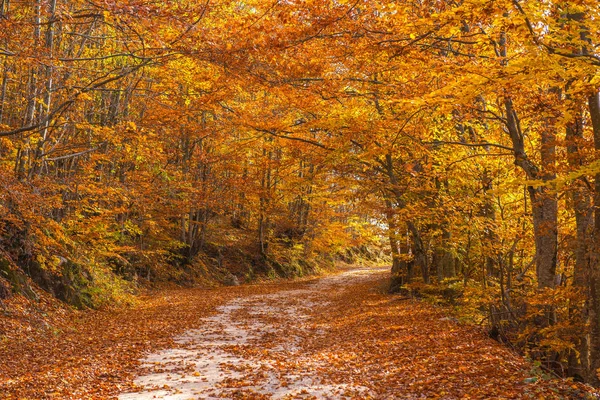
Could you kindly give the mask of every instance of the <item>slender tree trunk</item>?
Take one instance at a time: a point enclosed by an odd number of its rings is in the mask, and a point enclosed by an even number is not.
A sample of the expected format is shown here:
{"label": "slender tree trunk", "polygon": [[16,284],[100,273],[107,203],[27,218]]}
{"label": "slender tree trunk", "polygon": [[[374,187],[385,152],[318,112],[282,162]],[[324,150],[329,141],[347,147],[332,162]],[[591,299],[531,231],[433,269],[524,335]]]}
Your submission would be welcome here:
{"label": "slender tree trunk", "polygon": [[485,273],[487,276],[499,278],[500,276],[498,261],[493,249],[497,240],[497,236],[493,227],[496,218],[496,214],[492,196],[490,194],[493,188],[493,182],[487,167],[483,172],[481,177],[482,183],[482,188],[484,195],[484,202],[481,208],[480,213],[489,223],[484,226],[484,238],[487,245],[487,250],[485,256]]}
{"label": "slender tree trunk", "polygon": [[2,124],[4,120],[4,108],[6,99],[8,80],[8,63],[5,59],[4,64],[2,82],[0,86],[0,124]]}
{"label": "slender tree trunk", "polygon": [[406,272],[402,267],[401,257],[399,248],[398,233],[398,228],[394,219],[393,205],[391,200],[386,198],[385,202],[386,206],[386,217],[388,225],[388,237],[392,258],[391,278],[390,285],[390,292],[395,292],[399,290],[401,286],[407,283],[407,276]]}
{"label": "slender tree trunk", "polygon": [[55,24],[57,0],[50,0],[48,12],[49,13],[47,31],[46,30],[45,45],[47,50],[48,64],[45,69],[46,79],[46,83],[43,107],[44,107],[44,112],[39,114],[41,117],[46,119],[42,131],[42,139],[39,143],[36,153],[35,168],[31,170],[34,172],[41,173],[43,166],[41,158],[44,157],[44,152],[47,141],[48,143],[49,130],[51,122],[49,118],[52,105],[52,94],[54,87],[54,76],[53,78],[54,68],[53,62],[54,50]]}
{"label": "slender tree trunk", "polygon": [[268,238],[267,238],[270,220],[267,214],[267,211],[270,200],[269,198],[271,190],[272,178],[272,167],[271,163],[273,154],[271,150],[267,151],[267,149],[263,147],[263,155],[266,159],[266,165],[261,175],[261,188],[262,192],[259,201],[259,217],[258,236],[261,255],[266,256],[268,249]]}
{"label": "slender tree trunk", "polygon": [[[4,120],[4,107],[6,99],[7,88],[8,82],[8,70],[9,70],[7,57],[5,56],[3,67],[3,74],[2,81],[0,89],[0,124],[2,124]],[[10,1],[8,0],[2,0],[0,3],[0,17],[4,17],[4,15],[8,12]],[[8,49],[9,48],[8,39],[6,39],[5,47]]]}
{"label": "slender tree trunk", "polygon": [[[590,229],[592,225],[591,214],[591,199],[586,186],[581,180],[576,180],[573,185],[570,195],[574,213],[576,226],[575,261],[573,277],[573,285],[585,295],[588,284],[588,273],[590,266]],[[574,119],[566,127],[567,157],[571,170],[576,170],[582,166],[580,151],[580,143],[583,139],[583,117],[579,111]],[[577,346],[579,354],[574,353],[569,356],[568,371],[569,376],[578,376],[583,378],[589,375],[589,337],[586,333],[580,336],[580,342]],[[572,306],[570,313],[579,315],[584,322],[588,313],[586,304],[582,310]]]}
{"label": "slender tree trunk", "polygon": [[452,278],[456,276],[455,266],[455,262],[454,258],[452,254],[448,249],[449,244],[451,237],[451,233],[446,229],[442,227],[442,243],[436,251],[436,261],[437,275],[438,281],[448,278]]}
{"label": "slender tree trunk", "polygon": [[[28,100],[23,123],[24,127],[33,124],[35,117],[35,110],[36,108],[38,91],[37,86],[37,76],[39,72],[36,67],[32,67],[29,74],[28,85],[29,89],[27,95]],[[41,0],[36,0],[34,8],[35,9],[34,30],[34,44],[37,48],[41,39],[41,32],[40,28],[41,24]]]}
{"label": "slender tree trunk", "polygon": [[[584,182],[577,180],[573,185],[570,195],[572,201],[576,224],[576,235],[575,264],[573,282],[575,286],[583,288],[587,285],[587,279],[586,277],[590,262],[589,255],[590,233],[590,229],[592,225],[591,214],[591,199],[587,188]],[[568,124],[566,128],[567,156],[571,170],[576,170],[582,166],[580,151],[580,143],[583,139],[583,123],[581,114],[579,113],[574,121]]]}

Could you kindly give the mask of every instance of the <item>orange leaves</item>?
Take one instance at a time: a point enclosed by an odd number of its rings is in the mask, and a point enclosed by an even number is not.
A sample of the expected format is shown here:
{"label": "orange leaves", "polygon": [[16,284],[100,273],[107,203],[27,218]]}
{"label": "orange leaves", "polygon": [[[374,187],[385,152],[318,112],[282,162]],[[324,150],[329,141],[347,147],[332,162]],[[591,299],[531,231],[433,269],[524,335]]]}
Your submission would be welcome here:
{"label": "orange leaves", "polygon": [[[504,103],[509,96],[520,119],[518,136],[530,163],[541,166],[541,150],[549,146],[543,134],[554,132],[556,165],[544,165],[545,189],[559,191],[561,214],[557,263],[570,286],[577,232],[570,194],[590,195],[596,170],[587,115],[581,109],[581,100],[598,86],[594,55],[572,53],[597,42],[599,14],[592,0],[568,3],[466,0],[462,2],[316,1],[108,1],[97,3],[61,0],[55,14],[43,3],[1,2],[0,126],[7,136],[0,139],[0,244],[25,266],[35,263],[45,272],[61,273],[61,257],[73,263],[86,285],[76,288],[100,303],[129,289],[123,280],[171,278],[181,282],[208,272],[254,276],[255,270],[305,273],[317,258],[331,260],[332,254],[367,244],[379,248],[386,233],[404,266],[420,261],[426,273],[435,271],[440,279],[459,276],[467,286],[465,304],[470,316],[510,295],[540,309],[552,305],[565,320],[544,332],[547,348],[569,349],[562,341],[570,321],[568,304],[583,304],[569,290],[533,294],[531,203],[524,185],[539,186],[513,167],[515,145],[506,133],[509,116]],[[561,133],[579,120],[579,157],[564,157],[574,145]],[[579,24],[563,13],[584,11]]]}
{"label": "orange leaves", "polygon": [[[386,279],[386,271],[380,270],[374,277],[366,278],[360,283],[353,283],[351,278],[335,290],[314,291],[315,282],[238,287],[212,291],[194,290],[163,291],[152,297],[146,297],[135,309],[109,312],[68,313],[68,318],[57,319],[56,311],[48,312],[52,318],[52,326],[61,328],[56,334],[45,334],[43,330],[23,331],[11,338],[11,346],[0,347],[3,363],[19,360],[2,370],[8,377],[0,387],[4,399],[39,398],[53,394],[64,399],[104,398],[135,389],[131,382],[139,358],[144,351],[173,347],[172,336],[194,327],[200,318],[217,312],[215,307],[235,298],[243,300],[255,295],[247,310],[239,309],[235,320],[248,326],[261,322],[277,323],[285,319],[284,315],[273,315],[273,307],[281,306],[275,299],[271,305],[266,294],[280,291],[286,300],[301,308],[306,317],[293,320],[293,324],[275,325],[275,332],[266,331],[250,345],[227,346],[225,351],[268,366],[271,359],[273,368],[254,368],[244,363],[221,365],[225,369],[242,375],[225,380],[214,390],[227,390],[232,398],[262,398],[253,387],[271,374],[278,378],[282,388],[297,389],[296,374],[312,374],[318,378],[302,395],[311,394],[316,386],[339,388],[338,396],[352,398],[383,398],[412,397],[477,399],[500,398],[577,398],[586,394],[584,386],[531,378],[532,366],[474,328],[448,319],[441,310],[420,302],[395,299],[377,289]],[[183,364],[170,374],[175,378],[179,372],[204,379],[192,366]],[[307,297],[297,298],[293,290],[311,290],[312,306],[305,304]],[[278,353],[277,346],[291,341],[295,343],[294,351]],[[164,389],[177,391],[176,383],[160,384]]]}

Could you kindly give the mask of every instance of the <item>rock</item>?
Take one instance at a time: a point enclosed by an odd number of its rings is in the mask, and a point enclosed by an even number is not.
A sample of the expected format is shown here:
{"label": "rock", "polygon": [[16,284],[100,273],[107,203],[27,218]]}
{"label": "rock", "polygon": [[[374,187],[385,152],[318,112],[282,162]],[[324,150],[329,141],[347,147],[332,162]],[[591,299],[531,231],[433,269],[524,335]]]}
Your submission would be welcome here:
{"label": "rock", "polygon": [[225,278],[224,283],[225,285],[230,286],[237,286],[240,284],[239,281],[238,277],[232,274],[230,274]]}

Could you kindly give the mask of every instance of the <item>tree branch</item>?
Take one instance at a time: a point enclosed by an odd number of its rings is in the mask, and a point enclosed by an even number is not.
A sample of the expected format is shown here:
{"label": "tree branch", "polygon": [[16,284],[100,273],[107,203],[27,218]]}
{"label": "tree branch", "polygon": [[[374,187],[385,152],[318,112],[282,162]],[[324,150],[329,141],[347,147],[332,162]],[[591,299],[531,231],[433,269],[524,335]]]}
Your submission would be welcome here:
{"label": "tree branch", "polygon": [[495,143],[490,143],[486,142],[480,143],[466,143],[454,141],[447,141],[436,140],[429,142],[423,142],[424,144],[443,145],[458,145],[468,147],[494,147],[506,150],[513,152],[514,150],[513,148]]}

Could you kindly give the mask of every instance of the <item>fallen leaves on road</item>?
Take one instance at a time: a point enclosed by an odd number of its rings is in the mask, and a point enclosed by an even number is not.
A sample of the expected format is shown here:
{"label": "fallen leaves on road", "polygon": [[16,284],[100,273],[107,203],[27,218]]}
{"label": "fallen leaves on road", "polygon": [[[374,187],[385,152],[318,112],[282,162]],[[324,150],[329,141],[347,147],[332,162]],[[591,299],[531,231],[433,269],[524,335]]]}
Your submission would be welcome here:
{"label": "fallen leaves on road", "polygon": [[[532,365],[472,326],[460,324],[446,316],[443,310],[418,301],[402,301],[383,292],[386,273],[379,269],[367,279],[336,286],[331,290],[309,291],[314,281],[247,286],[212,290],[189,289],[164,291],[141,299],[136,308],[117,312],[68,312],[71,321],[58,328],[32,331],[29,335],[2,341],[0,345],[0,399],[101,399],[136,390],[133,379],[143,353],[180,346],[172,338],[196,327],[201,321],[218,311],[218,307],[244,298],[247,305],[229,311],[239,325],[253,330],[257,326],[274,327],[245,342],[219,345],[219,349],[245,361],[218,364],[221,371],[231,371],[213,390],[235,399],[261,399],[271,397],[259,388],[259,383],[275,375],[280,388],[299,384],[293,381],[304,374],[318,377],[318,384],[331,389],[335,398],[416,399],[563,399],[592,398],[593,394],[586,386],[564,381],[532,380]],[[157,364],[152,367],[153,373],[168,373],[168,380],[187,376],[202,380],[201,374],[188,364],[182,363],[173,370]],[[298,308],[301,312],[282,316],[276,303],[283,300],[286,308]],[[317,398],[308,390],[298,389],[292,398]],[[155,389],[176,392],[177,387],[167,383]]]}
{"label": "fallen leaves on road", "polygon": [[[45,322],[33,329],[25,323],[19,326],[5,317],[0,317],[0,400],[20,399],[106,399],[120,392],[133,389],[132,377],[144,352],[171,346],[173,336],[195,327],[200,318],[213,313],[216,307],[233,298],[258,293],[269,293],[284,289],[286,285],[262,284],[209,290],[197,289],[168,290],[142,297],[134,308],[120,311],[74,311],[56,307],[44,312],[60,314],[47,317],[51,324]],[[10,328],[17,330],[18,334],[6,330]]]}

